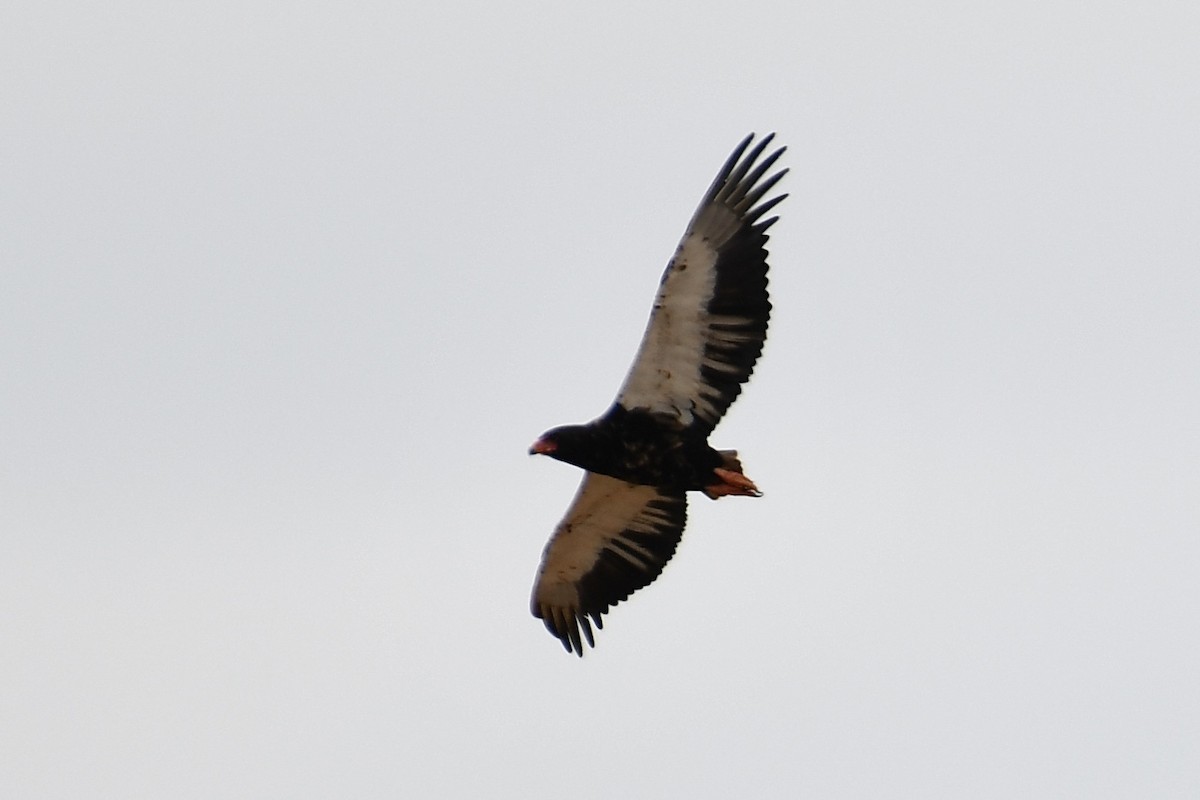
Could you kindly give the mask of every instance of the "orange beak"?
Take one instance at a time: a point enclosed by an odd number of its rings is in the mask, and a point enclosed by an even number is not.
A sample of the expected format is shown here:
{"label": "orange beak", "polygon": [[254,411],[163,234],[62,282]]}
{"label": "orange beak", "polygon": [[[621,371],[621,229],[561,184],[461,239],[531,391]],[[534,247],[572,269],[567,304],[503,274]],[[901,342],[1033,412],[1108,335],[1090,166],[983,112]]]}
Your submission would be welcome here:
{"label": "orange beak", "polygon": [[543,439],[537,439],[529,449],[529,455],[538,454],[548,455],[555,451],[556,447],[554,442]]}

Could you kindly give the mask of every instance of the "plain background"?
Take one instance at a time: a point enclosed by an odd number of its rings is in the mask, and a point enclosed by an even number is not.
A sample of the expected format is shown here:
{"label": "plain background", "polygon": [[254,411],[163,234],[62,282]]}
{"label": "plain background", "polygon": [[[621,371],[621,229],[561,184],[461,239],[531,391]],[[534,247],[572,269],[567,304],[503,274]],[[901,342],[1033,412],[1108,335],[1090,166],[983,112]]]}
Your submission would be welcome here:
{"label": "plain background", "polygon": [[[1200,794],[1200,371],[1200,13],[1194,3],[505,3],[14,3],[0,17],[0,708],[0,794],[14,798],[638,797],[1194,797]],[[584,660],[566,655],[526,608],[541,547],[576,489],[577,470],[525,452],[540,431],[604,411],[635,350],[658,279],[697,201],[731,148],[749,131],[777,131],[792,169],[770,246],[775,314],[764,361],[713,442],[740,450],[765,499],[693,500],[686,540],[660,581],[616,609]]]}

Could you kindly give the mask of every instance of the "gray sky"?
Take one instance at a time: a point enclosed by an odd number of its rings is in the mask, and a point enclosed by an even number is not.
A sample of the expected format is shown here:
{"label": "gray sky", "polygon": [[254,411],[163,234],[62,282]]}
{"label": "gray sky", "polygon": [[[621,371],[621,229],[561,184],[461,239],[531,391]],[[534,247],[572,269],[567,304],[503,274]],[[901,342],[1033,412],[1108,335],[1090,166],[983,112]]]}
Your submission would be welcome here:
{"label": "gray sky", "polygon": [[[0,226],[0,795],[17,798],[512,797],[1195,797],[1200,791],[1200,423],[1200,55],[1200,13],[1192,3],[804,4],[752,2],[718,11],[690,3],[526,4],[93,4],[16,2],[0,10]],[[541,547],[575,491],[577,470],[524,452],[541,430],[603,412],[632,358],[660,273],[702,192],[729,151],[747,131],[777,130],[792,171],[770,246],[775,317],[761,369],[712,441],[740,450],[765,499],[693,500],[685,542],[660,581],[616,609],[583,661],[567,655],[526,609]]]}

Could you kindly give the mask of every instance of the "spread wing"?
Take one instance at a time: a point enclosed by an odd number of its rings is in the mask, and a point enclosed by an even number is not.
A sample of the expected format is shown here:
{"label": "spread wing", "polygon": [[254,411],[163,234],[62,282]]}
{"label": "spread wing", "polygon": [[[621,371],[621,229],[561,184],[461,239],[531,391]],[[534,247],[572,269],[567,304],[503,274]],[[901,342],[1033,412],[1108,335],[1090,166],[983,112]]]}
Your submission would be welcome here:
{"label": "spread wing", "polygon": [[785,168],[766,176],[786,148],[780,147],[758,162],[774,135],[768,135],[743,157],[753,138],[751,133],[730,156],[703,199],[664,274],[640,348],[616,402],[627,409],[643,409],[668,416],[709,433],[741,391],[741,384],[748,380],[765,341],[770,309],[767,287],[767,231],[778,218],[759,219],[788,195],[784,194],[761,200],[787,172]]}
{"label": "spread wing", "polygon": [[633,484],[595,473],[586,473],[573,502],[545,548],[531,602],[532,615],[542,619],[550,632],[560,639],[567,651],[583,656],[580,627],[589,646],[595,646],[590,620],[602,629],[601,614],[630,595],[655,580],[674,553],[682,535],[686,519],[686,500],[683,494],[665,494],[653,487]]}

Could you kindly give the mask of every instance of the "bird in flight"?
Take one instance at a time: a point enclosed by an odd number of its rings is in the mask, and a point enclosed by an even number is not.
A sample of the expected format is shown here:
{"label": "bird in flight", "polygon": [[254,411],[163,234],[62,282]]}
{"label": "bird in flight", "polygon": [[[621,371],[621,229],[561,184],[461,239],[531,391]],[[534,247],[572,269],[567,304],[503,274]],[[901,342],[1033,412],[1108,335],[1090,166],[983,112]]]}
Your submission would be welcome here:
{"label": "bird in flight", "polygon": [[753,133],[734,150],[705,194],[661,280],[644,336],[629,372],[610,409],[589,424],[557,427],[540,436],[529,450],[586,470],[575,498],[545,548],[531,599],[531,610],[568,651],[583,656],[583,641],[594,647],[592,624],[602,629],[602,614],[657,578],[679,545],[686,520],[686,492],[701,491],[713,500],[726,496],[762,496],[757,487],[744,473],[736,451],[714,449],[707,443],[710,434],[749,378],[764,345],[771,307],[767,287],[767,231],[779,218],[761,218],[788,196],[782,193],[763,200],[788,170],[770,171],[787,148],[781,146],[763,157],[775,134],[766,135],[751,148]]}

